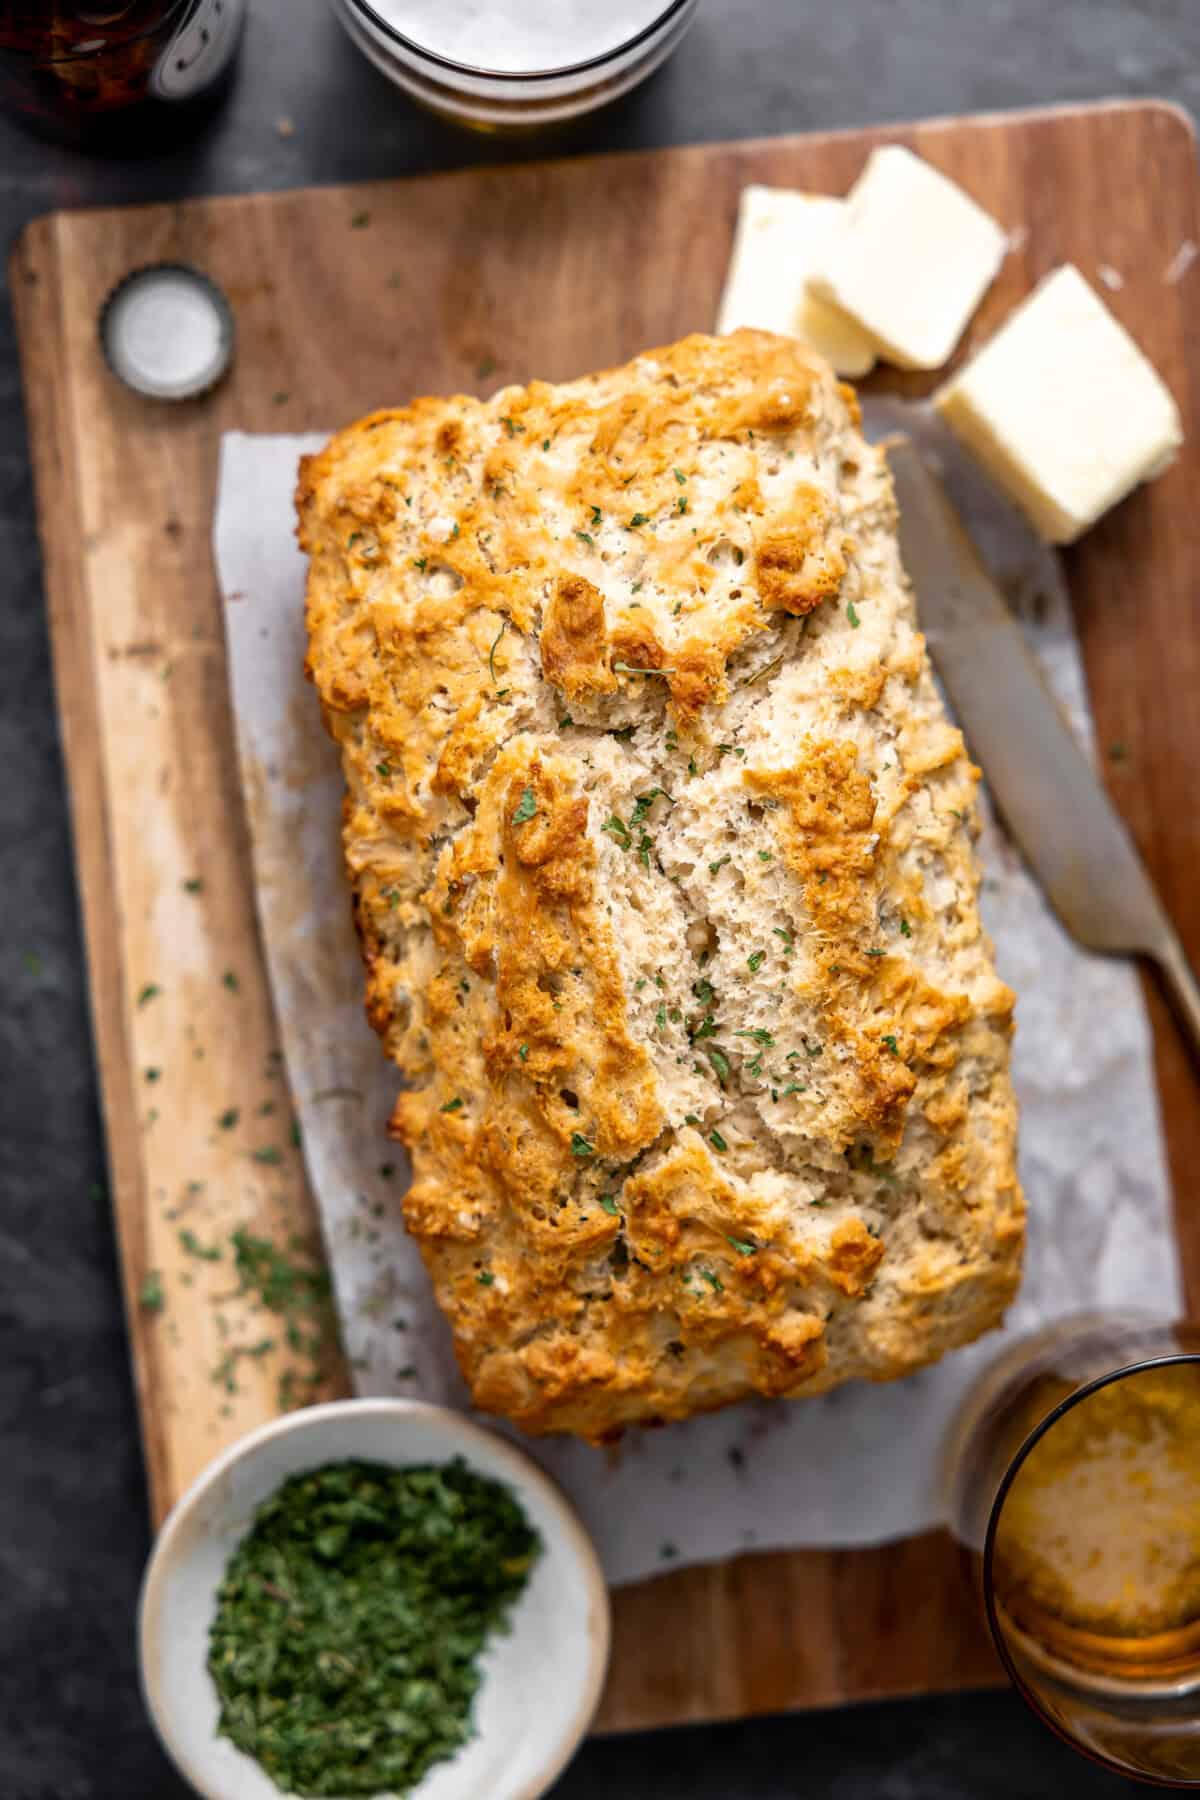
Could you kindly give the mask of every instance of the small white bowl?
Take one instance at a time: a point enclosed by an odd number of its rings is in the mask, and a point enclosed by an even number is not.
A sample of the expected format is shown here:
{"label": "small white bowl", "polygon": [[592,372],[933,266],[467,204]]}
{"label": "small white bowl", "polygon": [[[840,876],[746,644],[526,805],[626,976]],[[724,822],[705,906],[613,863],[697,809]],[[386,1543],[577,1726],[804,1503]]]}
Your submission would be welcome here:
{"label": "small white bowl", "polygon": [[263,1501],[293,1474],[345,1459],[372,1460],[395,1466],[446,1462],[458,1454],[475,1470],[510,1487],[542,1539],[542,1552],[514,1609],[510,1634],[494,1636],[483,1656],[484,1678],[475,1701],[476,1736],[451,1759],[432,1768],[415,1792],[425,1800],[538,1800],[565,1766],[591,1722],[601,1691],[609,1654],[610,1618],[607,1590],[593,1545],[564,1496],[529,1456],[512,1444],[448,1409],[404,1399],[333,1402],[292,1413],[248,1435],[212,1464],[175,1506],[158,1536],[144,1579],[139,1609],[139,1652],[144,1697],[158,1734],[180,1771],[207,1800],[279,1800],[280,1791],[260,1765],[217,1734],[218,1698],[206,1664],[216,1593],[231,1555]]}

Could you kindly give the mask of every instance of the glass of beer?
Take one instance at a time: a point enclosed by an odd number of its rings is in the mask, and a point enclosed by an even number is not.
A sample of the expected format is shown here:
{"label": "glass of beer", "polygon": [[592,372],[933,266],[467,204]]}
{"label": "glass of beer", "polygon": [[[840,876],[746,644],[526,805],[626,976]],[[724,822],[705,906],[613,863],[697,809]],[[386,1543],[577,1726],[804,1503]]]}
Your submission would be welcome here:
{"label": "glass of beer", "polygon": [[1075,1317],[1023,1339],[991,1367],[968,1396],[947,1441],[945,1476],[950,1524],[976,1559],[988,1621],[1001,1658],[1019,1693],[1071,1745],[1117,1773],[1160,1786],[1200,1789],[1200,1327],[1125,1315]]}
{"label": "glass of beer", "polygon": [[399,88],[440,116],[474,129],[493,132],[530,129],[573,119],[617,98],[642,81],[668,57],[692,22],[699,0],[532,0],[531,0],[332,0],[335,12],[354,42]]}

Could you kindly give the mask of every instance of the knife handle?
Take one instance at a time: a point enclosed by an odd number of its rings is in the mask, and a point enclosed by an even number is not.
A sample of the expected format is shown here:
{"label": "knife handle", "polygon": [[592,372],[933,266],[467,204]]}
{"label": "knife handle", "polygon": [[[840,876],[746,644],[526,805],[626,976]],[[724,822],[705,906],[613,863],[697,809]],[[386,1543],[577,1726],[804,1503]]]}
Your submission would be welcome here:
{"label": "knife handle", "polygon": [[1179,940],[1173,931],[1167,934],[1162,944],[1153,953],[1164,975],[1170,998],[1178,1019],[1189,1035],[1194,1056],[1200,1063],[1200,987]]}

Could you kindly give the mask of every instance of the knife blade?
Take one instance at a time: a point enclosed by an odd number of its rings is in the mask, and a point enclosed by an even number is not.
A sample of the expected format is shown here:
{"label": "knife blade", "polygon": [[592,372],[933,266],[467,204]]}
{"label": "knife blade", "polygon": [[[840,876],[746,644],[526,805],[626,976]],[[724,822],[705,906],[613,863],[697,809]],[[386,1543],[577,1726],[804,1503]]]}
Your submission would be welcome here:
{"label": "knife blade", "polygon": [[912,441],[890,441],[886,449],[899,504],[901,555],[916,594],[918,616],[933,661],[974,758],[981,766],[994,802],[1061,922],[1085,947],[1108,953],[1141,953],[1158,962],[1196,1051],[1200,1056],[1200,987],[1128,832],[1045,683],[1027,641],[941,485]]}

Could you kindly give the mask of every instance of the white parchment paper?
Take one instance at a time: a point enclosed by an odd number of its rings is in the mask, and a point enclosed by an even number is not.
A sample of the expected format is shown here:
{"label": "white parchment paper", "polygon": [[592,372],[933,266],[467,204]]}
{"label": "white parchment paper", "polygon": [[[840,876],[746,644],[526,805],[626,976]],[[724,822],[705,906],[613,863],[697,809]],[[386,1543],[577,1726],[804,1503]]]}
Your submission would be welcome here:
{"label": "white parchment paper", "polygon": [[[523,1441],[568,1490],[593,1535],[612,1583],[752,1549],[880,1544],[939,1523],[938,1451],[946,1423],[966,1385],[1002,1347],[1002,1336],[1081,1308],[1135,1305],[1170,1316],[1181,1300],[1146,1014],[1133,967],[1080,952],[1055,921],[1006,837],[990,822],[983,841],[984,909],[1002,974],[1019,996],[1014,1071],[1022,1112],[1020,1168],[1030,1206],[1027,1275],[1007,1328],[936,1367],[883,1387],[857,1383],[802,1403],[754,1402],[658,1431],[631,1431],[616,1450],[598,1451],[571,1440]],[[341,771],[302,670],[304,561],[294,543],[292,498],[298,456],[324,439],[228,435],[223,442],[215,540],[264,944],[309,1174],[319,1203],[347,1351],[361,1395],[399,1393],[466,1405],[447,1331],[399,1212],[408,1167],[383,1130],[399,1084],[363,1017],[361,972],[340,859]],[[1058,700],[1085,737],[1091,730],[1076,640],[1062,588],[1051,581],[1026,624]]]}

